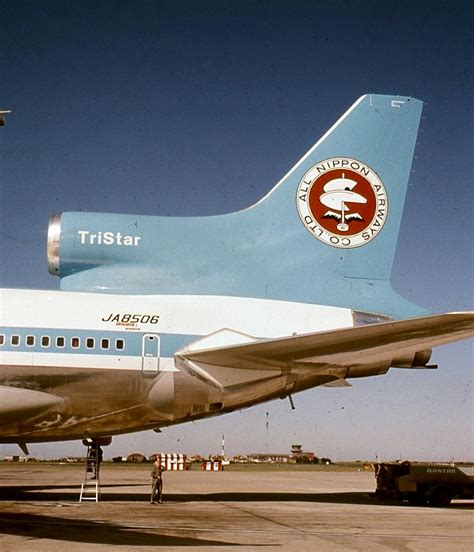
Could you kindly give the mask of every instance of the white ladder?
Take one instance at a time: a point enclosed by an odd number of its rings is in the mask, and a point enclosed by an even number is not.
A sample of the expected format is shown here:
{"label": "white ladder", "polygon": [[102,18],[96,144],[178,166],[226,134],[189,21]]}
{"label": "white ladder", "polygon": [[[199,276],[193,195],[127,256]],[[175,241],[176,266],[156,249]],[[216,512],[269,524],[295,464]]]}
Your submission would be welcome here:
{"label": "white ladder", "polygon": [[89,446],[88,448],[85,466],[85,471],[83,483],[81,484],[81,488],[79,502],[88,501],[93,501],[98,502],[100,495],[100,465],[97,461],[97,450],[93,454],[93,447]]}

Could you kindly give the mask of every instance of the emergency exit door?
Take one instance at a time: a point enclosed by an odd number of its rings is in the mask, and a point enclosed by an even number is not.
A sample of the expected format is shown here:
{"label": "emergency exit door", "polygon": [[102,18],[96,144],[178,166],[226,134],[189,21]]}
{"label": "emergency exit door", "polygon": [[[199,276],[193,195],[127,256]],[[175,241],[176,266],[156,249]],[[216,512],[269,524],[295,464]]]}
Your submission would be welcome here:
{"label": "emergency exit door", "polygon": [[160,339],[158,335],[154,334],[146,334],[143,336],[142,347],[142,373],[148,375],[153,375],[159,372],[160,344]]}

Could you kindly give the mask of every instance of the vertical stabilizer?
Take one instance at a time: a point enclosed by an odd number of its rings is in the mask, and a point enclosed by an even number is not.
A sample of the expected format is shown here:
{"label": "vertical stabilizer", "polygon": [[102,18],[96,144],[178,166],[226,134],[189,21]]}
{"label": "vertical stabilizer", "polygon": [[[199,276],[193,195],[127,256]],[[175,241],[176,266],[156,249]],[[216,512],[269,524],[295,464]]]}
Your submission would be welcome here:
{"label": "vertical stabilizer", "polygon": [[121,293],[156,293],[230,295],[310,302],[402,316],[416,314],[421,310],[397,295],[389,284],[423,103],[407,96],[365,95],[360,98],[259,202],[243,211],[210,217],[166,217],[80,213],[64,213],[60,219],[54,219],[50,229],[50,266],[62,278],[62,289]]}
{"label": "vertical stabilizer", "polygon": [[422,101],[406,97],[375,95],[367,95],[361,97],[323,136],[282,179],[260,203],[267,201],[274,208],[280,202],[296,201],[299,220],[312,238],[327,246],[319,249],[338,275],[352,278],[389,279],[392,267],[422,109]]}

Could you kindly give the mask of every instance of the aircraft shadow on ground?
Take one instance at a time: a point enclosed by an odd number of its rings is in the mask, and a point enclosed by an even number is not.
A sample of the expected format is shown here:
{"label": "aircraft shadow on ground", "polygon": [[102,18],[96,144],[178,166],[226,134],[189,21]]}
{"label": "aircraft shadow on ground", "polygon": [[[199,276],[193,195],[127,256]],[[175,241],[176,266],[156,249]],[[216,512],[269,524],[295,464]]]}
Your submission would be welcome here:
{"label": "aircraft shadow on ground", "polygon": [[[242,546],[238,543],[196,538],[195,537],[167,535],[145,530],[141,531],[112,523],[62,518],[51,516],[21,513],[9,513],[1,512],[0,517],[0,534],[26,537],[30,539],[43,539],[83,543],[137,546],[166,546],[170,547],[177,546]],[[255,547],[262,546],[258,544],[250,544]]]}
{"label": "aircraft shadow on ground", "polygon": [[[165,488],[164,501],[168,503],[207,502],[302,502],[354,504],[380,506],[401,506],[401,501],[378,500],[373,493],[365,492],[339,492],[325,493],[239,492],[200,493],[180,494],[167,494]],[[78,501],[81,486],[72,486],[68,485],[66,490],[64,485],[39,485],[37,486],[12,486],[0,488],[0,501],[76,502]],[[107,492],[107,489],[125,487],[129,488],[135,486],[144,487],[140,484],[115,484],[101,485],[100,502],[149,502],[150,493],[116,492]],[[450,505],[450,509],[474,509],[474,503],[457,502]]]}

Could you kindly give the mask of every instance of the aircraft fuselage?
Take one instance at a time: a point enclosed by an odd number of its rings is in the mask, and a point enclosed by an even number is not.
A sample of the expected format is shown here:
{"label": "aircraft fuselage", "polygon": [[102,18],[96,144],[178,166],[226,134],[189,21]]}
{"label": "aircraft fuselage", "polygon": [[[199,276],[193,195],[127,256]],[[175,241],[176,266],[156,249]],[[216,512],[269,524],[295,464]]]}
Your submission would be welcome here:
{"label": "aircraft fuselage", "polygon": [[334,380],[336,375],[329,368],[327,373],[296,374],[280,364],[261,370],[234,370],[218,382],[187,369],[176,354],[190,346],[200,348],[199,342],[204,336],[217,335],[215,344],[208,336],[201,348],[251,341],[256,338],[270,338],[354,326],[354,313],[348,309],[249,298],[200,296],[127,296],[45,291],[1,290],[2,322],[0,332],[0,385],[7,394],[1,408],[2,422],[0,442],[60,440],[109,435],[165,426],[234,410]]}

